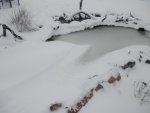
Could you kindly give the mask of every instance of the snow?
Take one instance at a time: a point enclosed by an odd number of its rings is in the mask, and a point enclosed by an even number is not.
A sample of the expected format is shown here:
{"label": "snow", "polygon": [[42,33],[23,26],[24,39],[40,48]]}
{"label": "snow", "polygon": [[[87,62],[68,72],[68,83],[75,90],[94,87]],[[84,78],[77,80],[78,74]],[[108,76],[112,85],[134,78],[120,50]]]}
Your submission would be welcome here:
{"label": "snow", "polygon": [[[106,57],[101,58],[91,63],[86,65],[80,64],[79,60],[81,55],[83,54],[87,47],[79,47],[71,44],[59,42],[53,42],[44,46],[41,44],[35,44],[29,45],[29,41],[27,47],[25,43],[12,48],[1,53],[1,75],[1,79],[0,108],[0,112],[9,113],[24,113],[29,112],[46,113],[50,110],[48,108],[51,103],[58,102],[64,103],[64,106],[69,106],[69,107],[85,94],[89,89],[102,80],[107,80],[111,74],[116,72],[116,70],[121,72],[122,70],[119,68],[109,64],[114,64],[121,65],[127,60],[132,59],[137,60],[137,58],[135,59],[139,51],[144,51],[146,57],[150,55],[149,50],[150,52],[150,47],[138,46],[130,47],[107,54]],[[149,80],[149,76],[147,74],[143,75],[145,72],[149,72],[149,64],[138,64],[134,70],[128,70],[122,72],[122,78],[121,82],[116,87],[106,84],[106,88],[104,85],[104,91],[99,92],[102,96],[95,95],[96,101],[94,98],[92,103],[98,104],[96,99],[100,99],[104,100],[100,105],[104,102],[104,106],[106,105],[105,102],[107,103],[111,97],[119,101],[113,106],[116,108],[119,103],[124,103],[120,105],[122,107],[129,102],[127,109],[132,108],[133,111],[140,106],[136,100],[133,96],[133,81],[140,80],[138,79],[145,81]],[[145,107],[137,109],[137,113],[140,113],[139,109],[144,113],[148,113],[150,107]],[[87,79],[95,73],[98,74],[98,77],[90,80],[91,79]],[[127,55],[128,50],[132,51],[133,55]],[[90,109],[90,108],[94,110],[96,108],[91,107],[89,103],[90,107],[86,107],[86,110]],[[129,74],[129,79],[124,75]],[[109,113],[108,109],[104,109],[107,113]],[[104,94],[107,95],[103,99]],[[120,93],[118,95],[118,89]],[[133,102],[130,102],[132,98]],[[119,109],[118,112],[119,113],[121,109]],[[7,64],[5,63],[7,59]],[[30,48],[30,51],[27,49]],[[109,101],[109,105],[111,105]]]}
{"label": "snow", "polygon": [[[71,22],[71,24],[62,24],[55,22],[50,16],[58,15],[64,12],[78,12],[78,5],[79,1],[73,0],[42,0],[21,0],[21,4],[29,9],[34,16],[34,19],[38,25],[43,25],[42,29],[38,31],[26,33],[19,33],[25,40],[21,42],[16,42],[10,34],[6,37],[1,36],[0,39],[0,113],[52,113],[49,109],[50,105],[56,102],[63,103],[63,107],[54,113],[67,113],[67,107],[70,108],[83,98],[87,93],[99,83],[103,85],[104,88],[98,92],[94,91],[94,97],[78,112],[83,113],[99,112],[108,113],[116,112],[115,113],[125,112],[134,113],[150,113],[149,102],[142,101],[142,97],[138,98],[135,97],[134,83],[140,81],[148,84],[147,89],[148,91],[150,80],[149,72],[150,64],[144,62],[150,59],[150,46],[135,45],[110,52],[90,62],[82,62],[81,60],[89,47],[88,45],[81,45],[73,44],[61,41],[54,41],[47,43],[44,41],[54,35],[60,35],[83,30],[88,27],[92,27],[95,25],[102,24],[98,22],[103,18],[99,18],[96,20],[88,20],[80,22]],[[107,12],[110,16],[104,25],[111,25],[138,28],[139,26],[128,24],[130,25],[120,24],[114,24],[114,16],[109,13],[114,12],[114,14],[120,14],[128,18],[128,14],[131,12],[139,18],[143,20],[138,23],[141,26],[150,31],[150,17],[147,11],[149,11],[150,7],[149,0],[115,0],[112,2],[109,0],[92,0],[84,0],[84,4],[83,9],[88,12],[99,12],[104,16]],[[0,23],[4,23],[9,24],[7,17],[15,8],[13,9],[4,9],[0,11]],[[118,72],[121,76],[121,80],[111,84],[107,82],[110,77],[118,75]],[[132,68],[125,69],[120,68],[130,61],[135,61],[136,65]],[[139,61],[140,56],[142,56],[141,61]],[[59,30],[53,30],[58,28],[59,25]],[[144,91],[139,93],[144,94]],[[148,94],[147,98],[150,98]]]}

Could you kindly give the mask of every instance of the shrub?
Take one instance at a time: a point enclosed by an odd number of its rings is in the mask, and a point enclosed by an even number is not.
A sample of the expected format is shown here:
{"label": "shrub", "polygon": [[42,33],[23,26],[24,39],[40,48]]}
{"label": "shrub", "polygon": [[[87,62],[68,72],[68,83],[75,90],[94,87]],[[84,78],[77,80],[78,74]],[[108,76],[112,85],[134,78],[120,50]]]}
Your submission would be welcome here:
{"label": "shrub", "polygon": [[10,17],[10,24],[14,26],[19,32],[26,32],[33,31],[37,30],[37,28],[32,19],[32,18],[29,13],[25,8],[20,8],[18,9],[13,11],[12,15]]}
{"label": "shrub", "polygon": [[135,81],[134,84],[134,97],[138,99],[142,102],[150,102],[150,83],[148,83],[141,81]]}

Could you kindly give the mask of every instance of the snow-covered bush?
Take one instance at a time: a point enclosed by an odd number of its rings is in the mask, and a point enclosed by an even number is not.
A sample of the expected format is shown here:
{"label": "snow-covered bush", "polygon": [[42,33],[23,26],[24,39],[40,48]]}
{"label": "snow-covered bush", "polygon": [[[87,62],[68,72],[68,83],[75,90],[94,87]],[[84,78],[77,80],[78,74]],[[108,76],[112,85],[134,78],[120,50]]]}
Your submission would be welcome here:
{"label": "snow-covered bush", "polygon": [[37,26],[35,25],[31,16],[27,10],[28,9],[23,8],[19,8],[19,9],[13,11],[13,12],[10,17],[10,21],[9,19],[11,25],[12,25],[20,32],[26,32],[33,31],[37,30]]}

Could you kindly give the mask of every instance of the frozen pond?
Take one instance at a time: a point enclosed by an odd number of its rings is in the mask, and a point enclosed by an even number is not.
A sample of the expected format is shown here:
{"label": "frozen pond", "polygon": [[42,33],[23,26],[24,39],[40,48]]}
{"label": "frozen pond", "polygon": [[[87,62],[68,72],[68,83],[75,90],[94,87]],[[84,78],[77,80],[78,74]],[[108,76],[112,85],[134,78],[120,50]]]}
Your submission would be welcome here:
{"label": "frozen pond", "polygon": [[58,37],[57,40],[65,41],[68,42],[80,45],[89,45],[89,49],[86,51],[84,55],[85,55],[84,60],[89,61],[95,59],[104,54],[108,52],[122,48],[127,46],[136,45],[149,45],[150,47],[150,32],[140,32],[136,30],[130,28],[116,27],[100,27],[95,29],[81,32],[78,32],[62,36]]}

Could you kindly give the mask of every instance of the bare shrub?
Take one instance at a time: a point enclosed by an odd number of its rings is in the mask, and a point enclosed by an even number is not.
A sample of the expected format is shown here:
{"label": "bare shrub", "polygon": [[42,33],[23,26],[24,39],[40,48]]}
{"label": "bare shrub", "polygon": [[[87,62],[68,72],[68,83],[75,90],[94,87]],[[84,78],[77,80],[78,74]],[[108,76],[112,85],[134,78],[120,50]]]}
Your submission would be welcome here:
{"label": "bare shrub", "polygon": [[142,102],[149,102],[150,100],[150,83],[148,83],[141,81],[135,81],[134,84],[134,97],[138,99]]}
{"label": "bare shrub", "polygon": [[19,9],[13,11],[13,12],[10,17],[10,24],[14,26],[19,32],[26,32],[33,31],[37,30],[37,28],[34,23],[32,19],[32,18],[27,10],[28,9],[23,8],[19,8]]}

